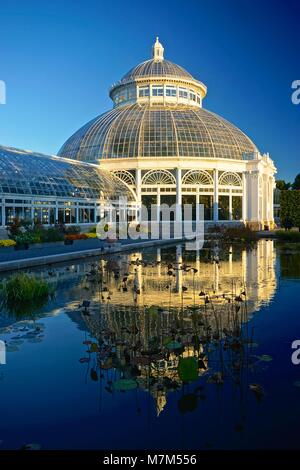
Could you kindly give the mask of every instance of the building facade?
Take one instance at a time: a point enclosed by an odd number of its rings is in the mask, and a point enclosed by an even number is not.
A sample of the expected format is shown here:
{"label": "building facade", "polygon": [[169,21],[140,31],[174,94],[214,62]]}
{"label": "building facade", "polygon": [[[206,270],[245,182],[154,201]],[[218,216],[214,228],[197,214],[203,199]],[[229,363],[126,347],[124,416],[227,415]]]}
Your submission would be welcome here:
{"label": "building facade", "polygon": [[276,168],[268,154],[261,154],[253,142],[239,129],[221,117],[204,109],[202,105],[207,92],[206,86],[181,67],[164,59],[164,49],[157,38],[152,50],[152,58],[134,67],[117,83],[112,86],[109,93],[114,104],[113,109],[95,118],[80,129],[65,142],[58,154],[62,157],[95,164],[112,173],[126,184],[134,194],[138,206],[157,204],[157,220],[161,217],[159,208],[162,204],[175,205],[174,218],[179,221],[183,218],[182,208],[185,203],[193,206],[193,219],[200,218],[197,204],[203,204],[205,221],[212,223],[244,223],[255,229],[274,226],[273,201]]}
{"label": "building facade", "polygon": [[108,171],[100,169],[99,166],[85,163],[13,148],[0,147],[0,228],[11,224],[15,218],[42,222],[45,226],[57,223],[69,225],[76,224],[85,225],[97,223],[104,214],[109,213],[114,205],[119,207],[119,199],[125,196],[127,208],[132,212],[135,218],[137,208],[134,195],[127,185]]}

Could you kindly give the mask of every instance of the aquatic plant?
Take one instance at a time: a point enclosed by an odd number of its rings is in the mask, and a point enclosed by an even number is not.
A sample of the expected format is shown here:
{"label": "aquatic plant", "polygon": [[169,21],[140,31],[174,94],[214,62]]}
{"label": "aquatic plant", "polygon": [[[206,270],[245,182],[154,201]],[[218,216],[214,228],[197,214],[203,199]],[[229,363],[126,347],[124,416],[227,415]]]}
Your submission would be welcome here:
{"label": "aquatic plant", "polygon": [[17,273],[6,280],[1,284],[2,304],[10,311],[19,315],[24,314],[33,313],[41,308],[47,301],[54,292],[53,287],[51,287],[49,283],[42,279],[23,273]]}

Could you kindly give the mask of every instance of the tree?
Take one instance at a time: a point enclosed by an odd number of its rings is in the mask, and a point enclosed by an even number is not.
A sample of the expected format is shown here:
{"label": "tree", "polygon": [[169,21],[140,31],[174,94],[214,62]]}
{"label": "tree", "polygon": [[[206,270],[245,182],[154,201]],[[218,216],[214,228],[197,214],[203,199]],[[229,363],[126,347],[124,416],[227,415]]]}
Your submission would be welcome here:
{"label": "tree", "polygon": [[287,183],[283,180],[277,180],[276,183],[276,188],[280,190],[286,190],[290,189],[291,185],[291,183]]}
{"label": "tree", "polygon": [[281,223],[284,228],[289,229],[293,226],[300,228],[300,191],[296,190],[291,190],[287,191],[280,191],[280,213]]}
{"label": "tree", "polygon": [[300,174],[298,174],[295,178],[294,183],[292,185],[292,189],[295,190],[300,190]]}

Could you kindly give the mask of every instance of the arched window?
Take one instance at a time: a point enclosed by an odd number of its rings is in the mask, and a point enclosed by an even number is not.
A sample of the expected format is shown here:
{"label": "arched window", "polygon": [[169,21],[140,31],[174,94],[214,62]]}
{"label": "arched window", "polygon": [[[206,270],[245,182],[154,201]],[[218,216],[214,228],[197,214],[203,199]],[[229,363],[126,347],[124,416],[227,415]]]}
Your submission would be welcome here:
{"label": "arched window", "polygon": [[221,174],[219,178],[219,185],[222,186],[237,186],[241,187],[242,186],[242,182],[241,178],[237,173],[229,172],[225,172]]}
{"label": "arched window", "polygon": [[175,185],[176,181],[174,175],[170,172],[166,170],[150,170],[143,176],[142,180],[142,184],[145,185]]}
{"label": "arched window", "polygon": [[114,171],[113,174],[123,181],[128,185],[135,185],[135,180],[133,175],[129,172],[125,170],[121,170],[117,171]]}
{"label": "arched window", "polygon": [[199,185],[203,186],[208,185],[213,185],[213,181],[212,177],[208,172],[200,170],[190,170],[186,173],[185,173],[182,179],[182,184],[185,185]]}

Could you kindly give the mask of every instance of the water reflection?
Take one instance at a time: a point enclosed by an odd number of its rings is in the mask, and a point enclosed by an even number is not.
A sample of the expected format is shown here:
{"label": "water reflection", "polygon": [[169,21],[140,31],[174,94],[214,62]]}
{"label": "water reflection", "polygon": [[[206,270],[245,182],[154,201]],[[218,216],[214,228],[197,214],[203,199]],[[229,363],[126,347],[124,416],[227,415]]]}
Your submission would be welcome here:
{"label": "water reflection", "polygon": [[[7,365],[3,366],[1,384],[3,424],[14,422],[14,433],[6,438],[6,447],[18,448],[27,442],[36,442],[41,432],[41,447],[111,448],[112,444],[117,448],[144,447],[152,445],[157,448],[184,446],[184,438],[190,448],[206,448],[210,446],[236,447],[236,435],[249,437],[250,446],[265,442],[255,429],[261,429],[271,416],[276,416],[281,429],[289,415],[288,405],[282,403],[281,375],[290,361],[289,351],[281,364],[275,351],[282,338],[289,335],[281,330],[290,326],[294,332],[292,308],[288,311],[289,321],[282,322],[276,308],[280,301],[272,302],[276,289],[279,296],[284,294],[284,289],[278,290],[277,258],[273,241],[262,240],[251,248],[235,245],[225,247],[217,245],[198,252],[185,252],[180,245],[110,256],[102,259],[35,270],[35,274],[46,279],[55,286],[56,296],[33,318],[26,317],[17,322],[6,311],[0,314],[0,338],[8,343]],[[27,430],[34,426],[36,434],[29,438],[18,416],[24,406]],[[55,418],[57,426],[50,436],[37,424],[43,415],[45,430]],[[298,399],[290,389],[289,400],[294,404]],[[185,428],[176,426],[180,417],[186,424]],[[270,338],[274,332],[275,343],[271,347]],[[120,415],[126,426],[120,428]],[[290,384],[298,379],[291,375]],[[115,428],[120,437],[115,441]],[[277,248],[278,260],[283,256]],[[40,372],[47,370],[40,381]],[[80,425],[70,426],[77,420]],[[282,416],[277,415],[282,408]]]}
{"label": "water reflection", "polygon": [[[255,355],[256,342],[252,330],[248,328],[248,321],[259,308],[271,301],[276,289],[275,256],[273,241],[262,240],[251,250],[229,247],[225,253],[217,244],[212,250],[197,252],[183,252],[181,244],[171,249],[117,256],[90,265],[81,286],[81,293],[88,307],[81,309],[82,317],[94,340],[87,342],[87,355],[79,359],[86,367],[86,374],[94,381],[100,381],[107,392],[113,394],[139,389],[149,392],[155,400],[158,417],[166,405],[168,394],[183,388],[183,394],[178,401],[178,408],[181,413],[193,411],[197,406],[198,401],[206,398],[197,380],[203,376],[206,383],[220,386],[228,379],[241,388],[248,385],[259,401],[264,395],[263,387],[256,383],[244,385],[249,369],[253,370],[272,359],[266,355],[260,357]],[[69,312],[79,307],[74,303],[69,305]]]}

